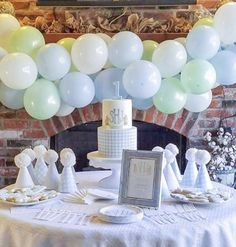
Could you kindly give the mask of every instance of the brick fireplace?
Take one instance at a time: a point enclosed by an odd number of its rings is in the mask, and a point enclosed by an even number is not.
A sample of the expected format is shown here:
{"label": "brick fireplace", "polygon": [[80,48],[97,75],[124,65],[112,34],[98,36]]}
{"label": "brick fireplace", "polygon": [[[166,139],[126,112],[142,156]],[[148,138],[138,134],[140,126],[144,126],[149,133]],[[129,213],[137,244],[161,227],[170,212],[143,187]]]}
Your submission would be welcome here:
{"label": "brick fireplace", "polygon": [[[49,147],[51,137],[71,127],[84,123],[101,120],[101,104],[97,103],[81,109],[77,109],[70,115],[66,117],[57,117],[44,121],[40,121],[33,119],[23,110],[14,111],[7,109],[1,105],[0,108],[0,185],[8,184],[14,181],[18,171],[13,162],[14,156],[26,147],[33,146],[41,143]],[[213,90],[213,99],[211,104],[207,110],[201,113],[193,113],[183,110],[176,114],[167,115],[159,112],[153,107],[146,111],[133,110],[133,119],[149,123],[153,123],[173,130],[188,138],[188,147],[195,147],[200,148],[205,146],[203,139],[204,133],[208,130],[215,130],[221,122],[224,126],[231,127],[234,135],[236,134],[236,126],[235,117],[230,117],[235,114],[235,109],[236,103],[235,99],[236,95],[236,86],[218,87]],[[48,8],[41,9],[35,6],[35,0],[12,0],[17,18],[23,22],[32,25],[41,24],[42,20],[47,20],[47,26],[50,21],[54,28],[68,28],[68,26],[61,26],[59,19],[65,16],[60,13],[68,13],[68,8]],[[164,23],[163,28],[162,32],[167,33],[174,27],[181,28],[181,22],[183,25],[196,21],[196,15],[204,14],[205,9],[200,6],[185,7],[182,8],[166,9],[149,12],[146,16],[142,14],[143,17],[149,17],[158,16],[160,23]],[[200,1],[204,6],[211,9],[215,8],[218,1]],[[78,18],[80,15],[79,9],[70,9],[69,12]],[[52,32],[51,26],[48,26],[48,32]],[[74,32],[70,28],[65,31]],[[131,30],[135,26],[130,26]],[[166,23],[162,20],[168,20]],[[43,25],[37,27],[43,27]]]}

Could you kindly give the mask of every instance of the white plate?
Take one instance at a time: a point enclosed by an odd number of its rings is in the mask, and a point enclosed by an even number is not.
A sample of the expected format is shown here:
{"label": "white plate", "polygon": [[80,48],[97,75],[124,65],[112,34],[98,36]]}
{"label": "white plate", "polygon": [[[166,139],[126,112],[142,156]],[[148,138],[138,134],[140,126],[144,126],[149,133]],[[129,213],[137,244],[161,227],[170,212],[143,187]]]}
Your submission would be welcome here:
{"label": "white plate", "polygon": [[114,193],[111,192],[98,189],[88,189],[88,194],[92,196],[96,199],[107,200],[114,200],[118,198],[118,195]]}
{"label": "white plate", "polygon": [[228,202],[232,197],[232,194],[231,197],[229,199],[220,201],[218,202],[212,202],[208,201],[204,202],[205,201],[200,201],[192,199],[185,198],[178,195],[176,195],[173,193],[170,194],[170,195],[173,199],[177,201],[186,203],[190,203],[198,205],[217,205]]}
{"label": "white plate", "polygon": [[133,223],[142,220],[143,216],[143,212],[141,208],[135,206],[129,205],[112,205],[103,208],[99,210],[99,218],[104,221],[111,223],[120,224],[124,224]]}
{"label": "white plate", "polygon": [[46,200],[45,200],[34,202],[25,203],[21,202],[17,203],[15,202],[11,202],[3,200],[0,200],[0,203],[7,204],[7,205],[22,206],[29,206],[36,205],[48,202],[53,200],[57,198],[57,196],[54,197]]}

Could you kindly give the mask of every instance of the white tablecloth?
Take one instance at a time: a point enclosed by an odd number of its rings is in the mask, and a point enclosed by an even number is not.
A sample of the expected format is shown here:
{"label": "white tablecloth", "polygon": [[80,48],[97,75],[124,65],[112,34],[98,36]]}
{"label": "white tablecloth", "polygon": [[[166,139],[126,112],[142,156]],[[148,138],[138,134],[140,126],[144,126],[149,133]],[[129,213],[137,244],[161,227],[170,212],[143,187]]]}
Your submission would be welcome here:
{"label": "white tablecloth", "polygon": [[[236,246],[236,194],[234,191],[234,197],[228,202],[218,206],[198,206],[197,208],[201,214],[207,216],[208,219],[192,222],[182,219],[173,224],[167,224],[159,225],[145,218],[140,222],[132,224],[119,225],[106,223],[101,222],[97,217],[87,225],[62,224],[55,222],[46,222],[33,219],[38,208],[31,207],[27,210],[11,210],[11,207],[0,204],[0,247],[96,247],[121,247],[125,246],[138,247],[176,247],[232,247]],[[89,205],[82,205],[66,203],[59,201],[48,206],[55,207],[60,207],[69,210],[79,212],[95,213],[107,203],[97,203]],[[102,177],[108,172],[84,172],[78,174],[78,181],[88,184],[92,186]],[[162,209],[166,207],[167,203],[162,203]],[[46,207],[46,203],[40,207]]]}

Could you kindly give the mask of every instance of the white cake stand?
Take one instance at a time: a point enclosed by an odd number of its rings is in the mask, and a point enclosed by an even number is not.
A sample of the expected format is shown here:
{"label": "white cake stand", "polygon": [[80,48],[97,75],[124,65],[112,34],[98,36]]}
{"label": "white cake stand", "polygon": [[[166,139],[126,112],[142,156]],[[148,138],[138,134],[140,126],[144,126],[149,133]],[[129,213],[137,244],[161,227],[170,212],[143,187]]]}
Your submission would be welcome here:
{"label": "white cake stand", "polygon": [[89,163],[90,165],[98,168],[101,167],[105,169],[110,169],[112,170],[112,174],[109,176],[99,181],[99,186],[108,189],[119,189],[120,181],[121,161],[121,159],[119,158],[106,158],[101,155],[98,151],[94,151],[87,154],[87,158],[89,159]]}

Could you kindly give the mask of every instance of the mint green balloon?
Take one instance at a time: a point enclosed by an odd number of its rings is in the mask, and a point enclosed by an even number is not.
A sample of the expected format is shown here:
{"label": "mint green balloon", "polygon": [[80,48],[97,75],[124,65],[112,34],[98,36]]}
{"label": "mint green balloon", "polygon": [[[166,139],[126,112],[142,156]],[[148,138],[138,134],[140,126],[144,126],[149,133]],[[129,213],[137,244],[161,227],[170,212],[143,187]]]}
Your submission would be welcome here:
{"label": "mint green balloon", "polygon": [[45,120],[50,118],[55,115],[58,111],[60,107],[60,97],[56,85],[52,82],[45,79],[37,79],[32,86],[27,89],[24,95],[24,105],[25,109],[29,115],[36,119],[41,120]]}
{"label": "mint green balloon", "polygon": [[143,54],[141,59],[143,60],[152,61],[152,57],[154,50],[158,47],[158,43],[152,40],[146,40],[142,42],[143,44]]}
{"label": "mint green balloon", "polygon": [[21,27],[12,33],[9,43],[9,51],[12,52],[20,52],[25,53],[33,57],[34,57],[37,52],[39,48],[45,45],[45,41],[43,36],[41,32],[37,29],[33,27],[29,26],[23,26]]}
{"label": "mint green balloon", "polygon": [[181,74],[181,83],[185,91],[189,93],[196,94],[202,94],[207,92],[212,89],[215,84],[216,80],[216,72],[212,64],[205,60],[199,59],[194,59],[187,63],[183,68]]}
{"label": "mint green balloon", "polygon": [[179,80],[176,78],[171,77],[173,78],[169,78],[162,80],[160,89],[159,90],[153,97],[153,102],[156,108],[160,111],[167,114],[171,114],[175,113],[179,111],[183,108],[185,104],[187,99],[187,95],[183,89]]}

